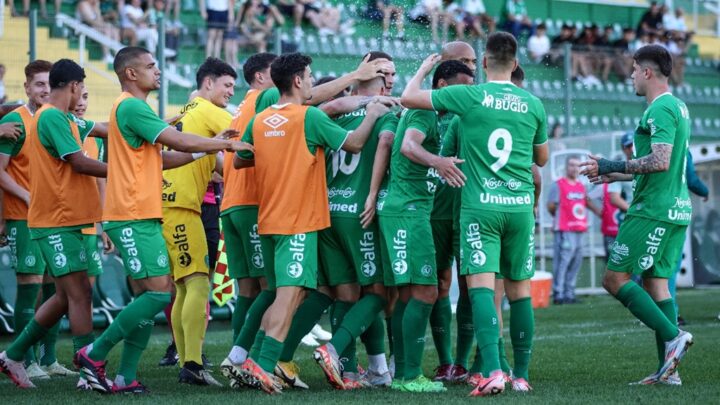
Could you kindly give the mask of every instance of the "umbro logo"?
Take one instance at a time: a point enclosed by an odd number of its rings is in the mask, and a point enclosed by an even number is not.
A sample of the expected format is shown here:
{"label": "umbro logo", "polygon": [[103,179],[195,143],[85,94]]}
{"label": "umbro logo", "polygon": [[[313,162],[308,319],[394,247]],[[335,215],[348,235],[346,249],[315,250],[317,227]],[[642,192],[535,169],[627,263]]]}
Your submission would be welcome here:
{"label": "umbro logo", "polygon": [[288,119],[281,115],[277,113],[274,114],[268,117],[263,120],[263,123],[275,130],[279,128],[281,126],[288,122]]}

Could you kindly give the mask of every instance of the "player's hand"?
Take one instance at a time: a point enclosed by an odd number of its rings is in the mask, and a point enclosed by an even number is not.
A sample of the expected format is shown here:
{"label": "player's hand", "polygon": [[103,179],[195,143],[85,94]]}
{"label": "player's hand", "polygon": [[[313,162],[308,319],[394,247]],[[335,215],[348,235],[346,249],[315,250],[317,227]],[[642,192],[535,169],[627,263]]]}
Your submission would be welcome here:
{"label": "player's hand", "polygon": [[383,58],[376,59],[368,62],[370,55],[367,55],[355,71],[354,78],[358,81],[367,81],[379,77],[383,77],[385,73],[390,71],[392,62]]}
{"label": "player's hand", "polygon": [[4,124],[0,124],[0,138],[6,138],[11,140],[16,141],[22,132],[22,124],[14,122],[9,122]]}
{"label": "player's hand", "polygon": [[375,96],[372,101],[375,101],[383,104],[390,108],[391,108],[402,105],[400,103],[400,99],[396,97],[384,96]]}
{"label": "player's hand", "polygon": [[455,165],[463,163],[465,161],[454,157],[440,157],[433,167],[437,170],[439,175],[446,180],[447,184],[453,187],[460,187],[464,186],[466,178],[465,174]]}
{"label": "player's hand", "polygon": [[378,101],[371,101],[366,108],[367,114],[372,116],[378,118],[389,112],[390,108],[386,105]]}
{"label": "player's hand", "polygon": [[594,178],[599,176],[598,171],[598,162],[597,162],[600,158],[594,155],[588,154],[589,160],[580,163],[580,167],[581,169],[580,174],[588,177],[589,178]]}
{"label": "player's hand", "polygon": [[377,196],[369,195],[366,199],[363,212],[360,215],[361,225],[363,229],[367,229],[374,219],[376,211]]}
{"label": "player's hand", "polygon": [[164,119],[164,120],[167,124],[171,124],[171,125],[175,123],[184,117],[185,113],[181,113],[176,115],[175,116]]}
{"label": "player's hand", "polygon": [[115,249],[115,247],[113,243],[109,237],[104,231],[101,235],[101,238],[103,246],[103,252],[104,254],[108,254],[112,253]]}
{"label": "player's hand", "polygon": [[230,146],[229,144],[228,150],[235,151],[235,152],[244,151],[254,152],[254,146],[251,144],[245,142],[239,141],[230,141]]}
{"label": "player's hand", "polygon": [[435,66],[435,65],[441,61],[441,54],[433,53],[426,58],[423,62],[419,69],[419,72],[422,72],[425,77]]}
{"label": "player's hand", "polygon": [[619,173],[608,173],[608,174],[592,176],[588,176],[588,180],[593,184],[597,185],[616,182],[617,181],[622,181],[626,180],[625,176]]}
{"label": "player's hand", "polygon": [[216,135],[214,138],[223,140],[228,139],[235,137],[238,137],[240,134],[238,130],[229,128]]}

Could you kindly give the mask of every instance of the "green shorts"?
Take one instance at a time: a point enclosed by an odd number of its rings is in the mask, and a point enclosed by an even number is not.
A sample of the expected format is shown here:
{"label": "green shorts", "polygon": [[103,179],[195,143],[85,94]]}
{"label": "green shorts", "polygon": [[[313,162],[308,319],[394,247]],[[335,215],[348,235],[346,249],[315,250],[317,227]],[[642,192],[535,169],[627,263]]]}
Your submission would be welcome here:
{"label": "green shorts", "polygon": [[432,231],[429,218],[417,217],[384,216],[380,222],[381,232],[383,232],[393,275],[396,286],[411,284],[420,285],[438,285],[437,272]]}
{"label": "green shorts", "polygon": [[11,251],[11,266],[18,274],[27,274],[42,275],[45,273],[46,263],[41,253],[37,241],[31,239],[26,220],[6,220],[7,241]]}
{"label": "green shorts", "polygon": [[48,264],[49,274],[53,277],[61,277],[74,272],[87,271],[88,267],[87,252],[86,252],[84,239],[80,229],[73,230],[64,230],[36,239],[43,257]]}
{"label": "green shorts", "polygon": [[394,277],[388,251],[386,240],[382,231],[382,227],[383,217],[376,216],[376,220],[378,224],[379,232],[378,231],[379,239],[379,251],[380,257],[379,263],[382,270],[383,278],[383,284],[387,287],[395,287],[395,282]]}
{"label": "green shorts", "polygon": [[87,255],[88,259],[88,269],[87,271],[88,277],[98,276],[102,274],[103,272],[102,260],[101,259],[100,250],[98,246],[98,235],[91,235],[83,234],[84,242]]}
{"label": "green shorts", "polygon": [[115,246],[123,260],[126,275],[134,279],[142,279],[153,277],[170,275],[167,246],[163,237],[161,221],[152,219],[150,220],[122,221],[104,222],[103,228]]}
{"label": "green shorts", "polygon": [[452,220],[430,220],[431,224],[434,244],[436,253],[436,268],[440,271],[451,269],[455,252],[454,248],[455,234]]}
{"label": "green shorts", "polygon": [[530,279],[534,275],[535,265],[534,228],[535,221],[533,212],[506,212],[471,210],[461,210],[460,224],[461,228],[460,252],[461,262],[461,275],[470,275],[484,273],[499,273],[505,278],[515,281]]}
{"label": "green shorts", "polygon": [[261,239],[267,244],[269,254],[265,263],[268,289],[272,290],[276,288],[290,286],[317,289],[318,267],[318,233],[313,231],[308,233],[291,235],[261,235]]}
{"label": "green shorts", "polygon": [[383,274],[380,268],[379,237],[377,227],[374,223],[367,229],[363,229],[358,218],[331,217],[331,227],[319,232],[318,252],[322,270],[318,278],[318,285],[336,286],[342,284],[358,283],[361,287],[383,282]]}
{"label": "green shorts", "polygon": [[265,265],[267,261],[263,252],[270,252],[271,247],[258,235],[258,206],[244,206],[234,208],[229,213],[221,215],[222,227],[225,243],[228,264],[229,276],[235,279],[264,277],[265,273]]}
{"label": "green shorts", "polygon": [[642,277],[665,278],[672,277],[683,249],[686,234],[687,226],[668,223],[635,216],[626,216],[620,227],[615,241],[611,246],[611,251],[607,266],[608,270],[618,272],[634,274],[642,274]]}

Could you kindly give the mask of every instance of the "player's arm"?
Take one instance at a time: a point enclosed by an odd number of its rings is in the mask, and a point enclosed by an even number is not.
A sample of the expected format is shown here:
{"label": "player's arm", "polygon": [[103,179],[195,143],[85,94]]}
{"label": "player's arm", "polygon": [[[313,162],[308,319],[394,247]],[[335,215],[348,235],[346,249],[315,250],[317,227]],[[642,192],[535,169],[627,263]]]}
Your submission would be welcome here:
{"label": "player's arm", "polygon": [[537,165],[533,164],[531,167],[533,179],[534,191],[534,198],[535,202],[534,207],[534,211],[537,216],[538,205],[542,189],[542,179],[540,171]]}
{"label": "player's arm", "polygon": [[107,139],[109,123],[107,122],[95,122],[93,129],[90,132],[88,136],[105,139]]}
{"label": "player's arm", "polygon": [[188,153],[184,152],[172,151],[162,151],[163,170],[167,170],[183,166],[203,157],[207,154],[203,152]]}
{"label": "player's arm", "polygon": [[539,145],[533,145],[533,161],[536,166],[543,167],[547,162],[549,158],[549,147],[547,142]]}
{"label": "player's arm", "polygon": [[610,203],[617,208],[623,212],[627,212],[629,205],[621,196],[621,194],[617,192],[611,192],[609,193],[610,199]]}
{"label": "player's arm", "polygon": [[456,165],[464,161],[454,157],[444,157],[428,152],[422,145],[426,135],[416,128],[408,128],[405,133],[400,151],[402,155],[414,162],[423,166],[435,168],[440,176],[444,178],[451,187],[462,187],[466,178],[464,174]]}
{"label": "player's arm", "polygon": [[689,151],[687,155],[686,168],[686,178],[689,190],[693,193],[701,197],[707,202],[709,195],[709,191],[707,187],[700,178],[697,174],[694,165],[691,153]]}
{"label": "player's arm", "polygon": [[318,107],[330,117],[334,117],[342,114],[349,113],[367,106],[372,101],[377,101],[382,103],[391,108],[400,105],[399,99],[394,97],[382,96],[349,96],[339,98],[323,104]]}
{"label": "player's arm", "polygon": [[548,201],[546,207],[549,213],[553,216],[555,216],[559,202],[559,188],[556,182],[552,184],[549,192]]}
{"label": "player's arm", "polygon": [[20,123],[16,122],[7,122],[0,125],[0,138],[10,139],[14,141],[18,139],[18,138],[22,133],[22,128]]}
{"label": "player's arm", "polygon": [[378,59],[368,62],[369,54],[361,63],[356,70],[339,78],[312,88],[311,97],[304,103],[310,105],[318,105],[339,93],[348,87],[356,84],[357,82],[370,80],[377,77],[383,77],[385,65],[390,62],[385,59]]}
{"label": "player's arm", "polygon": [[[254,158],[254,154],[250,151],[244,151],[233,154],[233,166],[235,169],[239,169],[251,167],[254,167],[255,163]],[[253,135],[254,119],[253,117],[246,127],[245,132],[242,137],[242,141],[248,144],[252,145],[254,144]]]}
{"label": "player's arm", "polygon": [[73,153],[62,156],[62,159],[69,163],[71,166],[73,171],[77,173],[95,177],[107,177],[107,165],[104,163],[94,159],[88,158],[81,150]]}
{"label": "player's arm", "polygon": [[[252,146],[242,142],[224,139],[210,138],[206,138],[179,131],[172,126],[168,126],[156,139],[156,141],[177,151],[192,153],[198,152],[215,153],[224,150],[231,150],[235,151],[248,150],[252,150]],[[237,130],[229,129],[225,131],[223,136],[228,137],[237,136]]]}
{"label": "player's arm", "polygon": [[401,103],[405,108],[416,109],[433,110],[432,91],[428,90],[423,90],[421,87],[424,79],[432,70],[436,64],[440,62],[441,58],[440,54],[433,54],[426,58],[412,79],[410,80],[402,94]]}
{"label": "player's arm", "polygon": [[214,171],[220,175],[222,176],[223,175],[224,165],[225,154],[223,152],[219,152],[216,156],[216,162]]}
{"label": "player's arm", "polygon": [[366,116],[361,123],[355,130],[348,133],[341,147],[344,150],[351,153],[359,153],[367,141],[377,120],[389,111],[388,107],[379,102],[374,101],[368,104]]}
{"label": "player's arm", "polygon": [[384,131],[379,134],[378,143],[373,164],[369,193],[364,206],[364,211],[360,214],[361,224],[362,228],[367,228],[372,222],[374,218],[379,190],[388,168],[394,139],[394,133],[390,131]]}
{"label": "player's arm", "polygon": [[0,186],[5,192],[14,196],[22,200],[29,206],[30,195],[29,191],[25,189],[16,182],[7,172],[7,168],[11,157],[8,155],[0,154]]}
{"label": "player's arm", "polygon": [[594,204],[594,203],[591,198],[586,198],[586,205],[590,211],[591,211],[600,218],[602,215],[602,209]]}

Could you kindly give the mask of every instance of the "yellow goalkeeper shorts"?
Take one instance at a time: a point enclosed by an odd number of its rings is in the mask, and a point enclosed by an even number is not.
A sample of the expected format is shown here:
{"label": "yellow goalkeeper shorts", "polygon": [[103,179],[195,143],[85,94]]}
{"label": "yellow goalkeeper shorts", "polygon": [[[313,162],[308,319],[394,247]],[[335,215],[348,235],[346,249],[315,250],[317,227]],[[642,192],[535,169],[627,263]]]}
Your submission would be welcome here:
{"label": "yellow goalkeeper shorts", "polygon": [[195,273],[209,274],[208,248],[204,229],[200,214],[192,210],[181,208],[163,208],[163,233],[170,259],[170,266],[173,277],[176,281]]}

